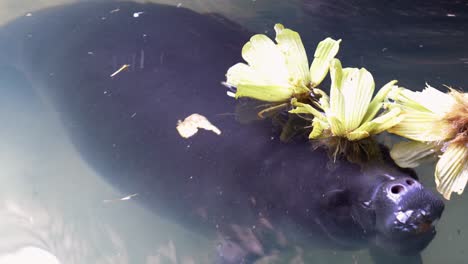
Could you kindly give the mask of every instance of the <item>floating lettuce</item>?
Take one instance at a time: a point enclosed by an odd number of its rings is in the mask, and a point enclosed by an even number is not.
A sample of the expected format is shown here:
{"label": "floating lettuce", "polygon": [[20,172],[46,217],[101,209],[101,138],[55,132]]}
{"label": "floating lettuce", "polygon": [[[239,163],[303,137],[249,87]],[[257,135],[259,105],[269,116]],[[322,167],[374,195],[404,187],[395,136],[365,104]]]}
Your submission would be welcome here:
{"label": "floating lettuce", "polygon": [[428,158],[435,155],[440,155],[436,166],[435,177],[437,189],[446,199],[450,199],[452,192],[462,194],[468,180],[468,94],[459,92],[451,89],[449,93],[444,93],[428,85],[422,92],[416,92],[401,88],[395,88],[389,95],[389,99],[394,101],[386,106],[390,109],[402,109],[402,121],[388,130],[389,132],[414,140],[413,142],[404,142],[395,145],[390,153],[392,157],[401,167],[415,167]]}
{"label": "floating lettuce", "polygon": [[313,125],[313,129],[309,137],[311,139],[317,139],[331,137],[342,137],[352,141],[363,139],[372,135],[380,133],[395,125],[401,121],[400,110],[396,107],[376,117],[383,104],[385,98],[392,88],[396,88],[395,81],[391,81],[382,87],[372,100],[375,84],[372,76],[366,69],[348,68],[343,69],[338,59],[333,59],[330,66],[331,86],[329,99],[322,91],[322,96],[319,100],[318,105],[323,111],[318,111],[310,105],[293,100],[292,104],[297,107],[289,112],[291,113],[302,114],[310,114],[314,116]]}
{"label": "floating lettuce", "polygon": [[307,56],[299,34],[296,32],[286,28],[280,24],[276,24],[274,28],[276,33],[276,44],[269,38],[265,35],[261,34],[254,35],[242,48],[242,56],[248,64],[242,63],[237,63],[228,70],[226,84],[236,88],[235,98],[248,97],[269,102],[286,102],[293,98],[301,98],[309,95],[311,89],[321,83],[328,71],[330,62],[338,52],[340,40],[326,39],[319,44],[314,56],[314,60],[309,70]]}
{"label": "floating lettuce", "polygon": [[[235,98],[247,97],[270,102],[290,102],[295,108],[289,113],[313,115],[313,129],[308,138],[315,139],[334,137],[342,137],[352,141],[359,140],[381,132],[385,130],[399,122],[399,110],[395,108],[375,118],[382,106],[384,100],[391,88],[395,86],[396,81],[390,82],[381,89],[372,101],[375,83],[372,76],[366,69],[348,68],[343,69],[339,60],[335,59],[341,40],[335,40],[328,38],[319,43],[314,54],[314,59],[309,69],[306,53],[298,33],[286,28],[280,24],[275,24],[277,45],[265,35],[255,35],[243,46],[242,55],[247,64],[239,63],[231,67],[226,74],[227,79],[226,84],[236,88]],[[318,87],[329,71],[332,83],[330,91],[330,97]],[[311,93],[317,95],[317,102],[311,102],[307,100]]]}

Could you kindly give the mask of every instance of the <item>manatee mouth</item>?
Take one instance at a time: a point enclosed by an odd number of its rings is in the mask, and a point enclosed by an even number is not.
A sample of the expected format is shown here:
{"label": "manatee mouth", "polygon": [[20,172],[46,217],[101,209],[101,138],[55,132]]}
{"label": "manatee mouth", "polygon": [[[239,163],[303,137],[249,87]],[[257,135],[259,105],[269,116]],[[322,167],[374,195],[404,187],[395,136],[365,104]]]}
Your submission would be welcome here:
{"label": "manatee mouth", "polygon": [[398,255],[414,255],[420,252],[429,245],[436,235],[436,225],[441,216],[435,212],[428,213],[428,211],[421,209],[408,209],[397,211],[392,213],[392,217],[387,221],[387,230],[377,236],[377,244],[381,248]]}
{"label": "manatee mouth", "polygon": [[431,233],[435,234],[435,226],[438,221],[441,217],[432,215],[423,209],[416,210],[412,210],[400,211],[394,213],[395,217],[394,223],[393,227],[394,231],[398,231],[404,233],[420,235]]}

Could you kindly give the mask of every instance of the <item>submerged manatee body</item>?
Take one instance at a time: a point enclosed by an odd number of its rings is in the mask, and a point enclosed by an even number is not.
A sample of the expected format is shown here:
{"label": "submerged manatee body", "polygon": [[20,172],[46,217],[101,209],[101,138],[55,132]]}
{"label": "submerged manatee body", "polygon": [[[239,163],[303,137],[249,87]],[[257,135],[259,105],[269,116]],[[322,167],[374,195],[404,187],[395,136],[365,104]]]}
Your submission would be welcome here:
{"label": "submerged manatee body", "polygon": [[[359,166],[342,161],[332,164],[325,152],[320,150],[312,151],[305,140],[284,144],[278,141],[279,130],[266,120],[242,125],[234,115],[235,101],[227,96],[225,89],[220,83],[229,67],[240,60],[241,47],[252,34],[224,18],[210,14],[201,15],[185,9],[159,5],[123,3],[108,4],[81,4],[47,10],[21,19],[2,29],[1,34],[14,44],[2,44],[3,48],[10,49],[19,61],[18,67],[59,112],[62,121],[81,156],[108,181],[123,190],[139,194],[138,200],[147,207],[208,236],[212,236],[216,263],[250,263],[289,248],[322,247],[344,249],[370,248],[377,261],[419,261],[418,255],[435,236],[434,222],[442,216],[443,204],[439,197],[423,187],[412,172],[400,169],[388,159]],[[176,131],[177,122],[194,113],[203,115],[222,131],[221,136],[204,130],[189,139],[182,138]],[[113,73],[126,64],[131,65],[111,78]]]}

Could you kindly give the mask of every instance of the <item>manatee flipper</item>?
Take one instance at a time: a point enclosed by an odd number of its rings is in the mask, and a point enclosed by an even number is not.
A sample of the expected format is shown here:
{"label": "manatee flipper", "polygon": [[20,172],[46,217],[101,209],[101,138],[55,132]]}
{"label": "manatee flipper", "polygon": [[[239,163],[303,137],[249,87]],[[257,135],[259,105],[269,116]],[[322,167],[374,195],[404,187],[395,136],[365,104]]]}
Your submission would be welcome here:
{"label": "manatee flipper", "polygon": [[412,256],[399,256],[389,255],[384,251],[376,248],[372,248],[368,250],[370,250],[370,254],[374,264],[391,264],[395,263],[404,264],[423,264],[423,260],[422,259],[421,254],[419,254]]}

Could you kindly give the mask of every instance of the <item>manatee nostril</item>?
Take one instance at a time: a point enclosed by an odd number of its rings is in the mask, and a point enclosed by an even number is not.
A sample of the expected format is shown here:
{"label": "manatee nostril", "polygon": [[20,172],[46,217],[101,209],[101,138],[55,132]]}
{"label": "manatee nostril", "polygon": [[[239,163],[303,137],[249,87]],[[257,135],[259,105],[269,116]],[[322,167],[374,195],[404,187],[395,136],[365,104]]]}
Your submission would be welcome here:
{"label": "manatee nostril", "polygon": [[413,185],[415,183],[414,180],[408,179],[407,178],[406,182],[409,186]]}
{"label": "manatee nostril", "polygon": [[397,184],[399,185],[396,185],[392,186],[390,191],[394,194],[398,194],[405,190],[404,186]]}

